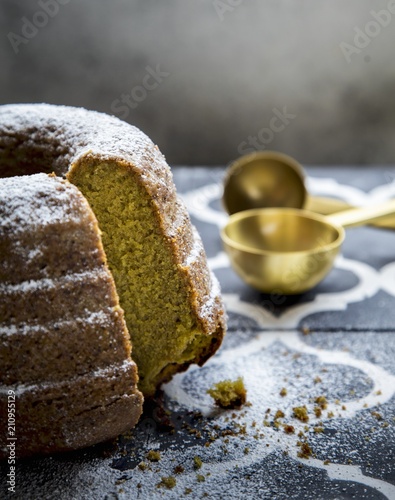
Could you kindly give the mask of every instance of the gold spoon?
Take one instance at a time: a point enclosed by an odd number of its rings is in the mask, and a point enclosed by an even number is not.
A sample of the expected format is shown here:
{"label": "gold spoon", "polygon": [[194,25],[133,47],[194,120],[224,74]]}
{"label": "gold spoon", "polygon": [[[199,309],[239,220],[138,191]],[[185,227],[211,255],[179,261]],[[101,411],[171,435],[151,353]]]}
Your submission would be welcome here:
{"label": "gold spoon", "polygon": [[[303,167],[295,160],[287,155],[273,151],[265,151],[261,152],[255,152],[241,157],[234,161],[228,170],[224,180],[223,205],[229,215],[245,210],[256,208],[277,207],[284,207],[301,208],[322,214],[330,214],[353,207],[346,202],[335,198],[311,196],[307,193],[305,185],[305,173]],[[395,229],[395,219],[392,215],[373,225],[381,227]]]}
{"label": "gold spoon", "polygon": [[287,155],[271,151],[255,152],[241,157],[232,163],[227,172],[224,182],[224,189],[222,201],[226,211],[230,215],[241,211],[255,208],[282,207],[302,208],[306,200],[307,194],[304,181],[305,174],[300,164]]}
{"label": "gold spoon", "polygon": [[289,295],[302,293],[312,288],[322,280],[331,269],[345,236],[344,228],[359,225],[395,214],[395,199],[383,204],[370,207],[350,209],[330,216],[324,216],[300,209],[284,208],[269,208],[248,210],[231,215],[226,225],[221,232],[222,241],[234,269],[244,281],[262,292]]}

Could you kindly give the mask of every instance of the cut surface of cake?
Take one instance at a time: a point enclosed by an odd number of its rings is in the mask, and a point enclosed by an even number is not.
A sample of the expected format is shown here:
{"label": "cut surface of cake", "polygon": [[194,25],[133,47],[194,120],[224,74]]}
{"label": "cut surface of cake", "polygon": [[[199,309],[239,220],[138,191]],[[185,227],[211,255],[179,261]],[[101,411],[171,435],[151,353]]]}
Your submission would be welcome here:
{"label": "cut surface of cake", "polygon": [[[7,423],[7,403],[14,400],[17,423],[17,456],[79,448],[112,438],[134,426],[141,414],[143,397],[137,389],[137,368],[131,357],[131,345],[112,276],[108,268],[96,219],[86,200],[77,188],[67,181],[45,174],[0,179],[0,422]],[[0,436],[0,456],[5,454],[8,433],[3,429]]]}
{"label": "cut surface of cake", "polygon": [[219,347],[225,331],[224,310],[217,281],[208,268],[205,253],[199,236],[193,227],[184,205],[177,196],[170,169],[163,156],[147,136],[131,125],[104,114],[82,109],[40,104],[36,105],[0,105],[0,177],[47,172],[66,177],[84,194],[98,221],[109,267],[113,275],[133,347],[133,358],[137,363],[139,374],[139,388],[147,396],[153,395],[162,382],[169,380],[174,373],[185,369],[192,363],[203,364]]}

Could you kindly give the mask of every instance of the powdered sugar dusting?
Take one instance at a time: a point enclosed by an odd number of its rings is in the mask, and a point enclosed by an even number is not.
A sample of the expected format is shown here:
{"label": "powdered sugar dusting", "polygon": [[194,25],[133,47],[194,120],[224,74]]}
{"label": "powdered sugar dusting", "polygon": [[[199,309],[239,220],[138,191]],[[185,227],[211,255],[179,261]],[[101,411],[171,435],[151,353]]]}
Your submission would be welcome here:
{"label": "powdered sugar dusting", "polygon": [[[189,253],[186,257],[184,264],[185,267],[190,268],[196,267],[200,280],[203,281],[204,272],[206,272],[206,285],[204,289],[205,294],[201,293],[198,309],[199,315],[200,318],[208,322],[210,330],[208,333],[212,334],[218,326],[217,324],[213,324],[217,321],[217,312],[219,308],[223,308],[221,296],[221,291],[219,282],[214,274],[205,264],[206,260],[206,256],[202,241],[196,228],[192,226],[193,245]],[[222,322],[225,322],[224,317]]]}
{"label": "powdered sugar dusting", "polygon": [[193,227],[193,245],[190,252],[188,254],[184,263],[184,266],[187,267],[191,265],[195,262],[200,258],[202,258],[202,254],[204,254],[203,244],[199,235],[195,227]]}
{"label": "powdered sugar dusting", "polygon": [[64,286],[71,282],[76,283],[80,282],[86,284],[86,283],[100,279],[106,280],[108,276],[107,270],[102,268],[95,268],[95,269],[77,273],[68,274],[64,276],[56,278],[46,278],[35,280],[29,280],[16,284],[0,283],[0,292],[6,295],[17,292],[24,293],[34,290],[43,290],[57,288]]}
{"label": "powdered sugar dusting", "polygon": [[97,311],[85,311],[85,315],[81,315],[73,320],[65,320],[59,319],[58,321],[49,323],[43,323],[37,324],[33,322],[29,323],[9,324],[11,325],[0,324],[0,336],[9,336],[18,334],[21,335],[29,335],[47,330],[49,332],[54,329],[64,329],[73,324],[73,323],[103,326],[110,327],[113,321],[112,318],[114,310],[111,306]]}
{"label": "powdered sugar dusting", "polygon": [[[45,141],[48,146],[48,150],[53,149],[54,157],[53,170],[59,175],[65,175],[70,165],[87,155],[95,155],[104,161],[116,158],[121,158],[133,164],[143,177],[153,180],[155,184],[162,184],[166,186],[171,178],[171,173],[162,167],[166,164],[163,156],[148,137],[137,128],[112,116],[106,114],[79,108],[41,104],[19,104],[0,106],[0,136],[4,135],[4,142],[9,136],[19,135],[25,131],[29,131],[29,141],[33,144]],[[146,164],[150,164],[150,169],[143,168]],[[60,156],[58,149],[63,152]]]}
{"label": "powdered sugar dusting", "polygon": [[[60,385],[69,385],[83,380],[87,374],[75,377],[73,377],[63,382],[53,383],[27,384],[11,385],[4,385],[0,386],[0,394],[6,394],[10,389],[14,391],[17,397],[25,393],[40,390],[40,391],[57,387]],[[119,364],[113,364],[107,367],[96,370],[88,374],[91,379],[105,379],[110,380],[118,378],[123,373],[129,370],[135,366],[134,362],[130,360],[125,360]]]}
{"label": "powdered sugar dusting", "polygon": [[[60,179],[43,174],[35,174],[28,178],[14,177],[0,179],[0,234],[10,231],[17,233],[31,230],[38,225],[42,226],[70,222],[79,223],[83,220],[84,212],[78,208],[75,198],[81,199],[78,190],[73,186]],[[33,256],[37,254],[37,249]]]}

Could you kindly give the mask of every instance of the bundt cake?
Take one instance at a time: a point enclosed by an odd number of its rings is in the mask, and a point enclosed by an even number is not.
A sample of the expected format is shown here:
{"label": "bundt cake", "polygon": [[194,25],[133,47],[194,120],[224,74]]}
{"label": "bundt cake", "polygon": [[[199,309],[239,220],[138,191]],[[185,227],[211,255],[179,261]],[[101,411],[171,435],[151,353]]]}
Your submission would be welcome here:
{"label": "bundt cake", "polygon": [[[17,437],[16,446],[19,455],[71,449],[89,445],[115,436],[135,425],[141,413],[143,396],[137,389],[137,369],[130,356],[131,347],[128,334],[112,276],[107,266],[96,219],[86,200],[75,186],[64,180],[44,174],[0,179],[0,347],[1,385],[0,410],[1,422],[10,424],[9,433],[3,428],[0,434],[0,446],[3,454],[6,450],[7,438]],[[16,430],[7,415],[9,404],[15,410]]]}
{"label": "bundt cake", "polygon": [[[217,281],[208,268],[201,240],[191,223],[185,208],[177,196],[169,167],[156,146],[139,129],[108,115],[78,108],[39,104],[0,106],[0,177],[28,176],[25,181],[28,185],[38,172],[51,173],[68,179],[84,195],[97,219],[108,264],[114,280],[133,348],[133,358],[137,365],[139,376],[138,388],[147,396],[152,396],[163,381],[169,380],[173,374],[188,367],[192,363],[202,364],[219,348],[225,329],[224,312]],[[0,344],[6,359],[20,343],[28,356],[32,356],[31,371],[52,370],[56,381],[58,367],[52,369],[45,356],[39,364],[40,353],[53,349],[61,357],[66,335],[75,335],[80,330],[81,359],[85,357],[90,369],[80,375],[87,376],[93,390],[103,391],[96,378],[117,385],[118,378],[95,362],[108,348],[99,342],[110,342],[110,337],[101,338],[87,309],[82,312],[78,308],[66,334],[62,335],[55,327],[68,321],[63,317],[62,302],[68,300],[78,303],[85,294],[97,313],[94,317],[104,321],[99,290],[85,276],[85,271],[79,271],[85,258],[72,263],[75,255],[69,252],[69,270],[63,270],[64,275],[77,273],[78,277],[63,292],[58,286],[54,254],[49,245],[46,250],[36,238],[36,224],[30,219],[32,224],[24,236],[28,251],[26,259],[15,251],[0,262],[0,288],[15,295],[11,326],[9,313],[1,312],[0,323],[8,334],[0,336]],[[14,385],[18,394],[24,394],[29,382],[18,375],[23,363],[16,355],[14,372],[7,366],[0,374],[3,393]],[[23,325],[25,321],[25,293],[35,289],[34,301],[40,306],[30,308],[36,325],[27,334]],[[51,283],[50,304],[52,328],[43,327],[44,298],[40,294],[47,289],[35,282]],[[51,383],[34,388],[36,397],[60,403],[61,396],[50,392]],[[137,401],[130,360],[120,366],[121,374],[129,370],[130,388]],[[7,238],[20,234],[16,218]],[[119,396],[124,388],[124,376],[114,390]],[[12,198],[7,194],[4,203],[13,209]],[[13,280],[3,269],[14,267]],[[60,240],[69,246],[70,242],[61,234]],[[73,391],[72,384],[67,386],[67,392]],[[86,328],[97,333],[86,334]],[[96,425],[92,416],[92,427]]]}

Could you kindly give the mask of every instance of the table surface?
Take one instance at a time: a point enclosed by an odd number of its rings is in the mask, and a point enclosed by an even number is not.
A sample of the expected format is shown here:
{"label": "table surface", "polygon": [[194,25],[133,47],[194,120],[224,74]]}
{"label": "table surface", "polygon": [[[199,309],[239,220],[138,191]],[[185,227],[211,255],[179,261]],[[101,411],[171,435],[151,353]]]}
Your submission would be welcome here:
{"label": "table surface", "polygon": [[[201,368],[193,367],[164,386],[161,404],[147,406],[138,426],[115,442],[72,453],[18,462],[16,473],[17,493],[11,498],[102,499],[130,498],[297,499],[395,499],[395,231],[370,227],[348,229],[346,240],[333,270],[321,284],[308,293],[288,298],[261,294],[243,283],[232,270],[220,244],[219,229],[227,219],[220,202],[224,168],[178,168],[173,169],[176,184],[204,241],[210,265],[220,281],[228,314],[228,333],[220,351]],[[308,188],[311,193],[336,197],[355,205],[364,205],[395,196],[395,167],[358,168],[354,167],[310,167],[308,171]],[[248,404],[240,409],[227,411],[216,409],[207,391],[216,381],[243,376],[248,393]],[[303,423],[294,416],[293,407],[307,406],[309,420]],[[160,462],[151,462],[145,458],[148,450],[160,450]],[[176,486],[169,490],[161,480],[170,476],[176,479]],[[6,498],[5,480],[1,480],[0,497]],[[203,464],[198,469],[194,457],[199,457]],[[311,457],[302,458],[305,451],[311,450]],[[143,461],[149,466],[144,471],[139,464]],[[4,463],[0,475],[6,477]]]}

